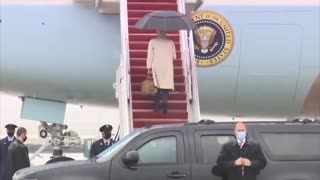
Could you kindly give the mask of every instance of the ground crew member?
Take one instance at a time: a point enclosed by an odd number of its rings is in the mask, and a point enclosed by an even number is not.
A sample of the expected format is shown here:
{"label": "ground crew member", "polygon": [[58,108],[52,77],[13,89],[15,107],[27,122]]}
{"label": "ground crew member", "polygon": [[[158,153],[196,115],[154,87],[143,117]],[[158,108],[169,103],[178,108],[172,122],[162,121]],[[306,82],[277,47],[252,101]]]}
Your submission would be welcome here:
{"label": "ground crew member", "polygon": [[0,140],[0,180],[5,180],[7,179],[6,175],[8,175],[5,173],[7,168],[7,162],[8,152],[8,148],[12,142],[16,139],[14,135],[15,134],[15,130],[17,127],[16,125],[12,124],[7,124],[5,127],[7,131],[7,137],[4,138]]}
{"label": "ground crew member", "polygon": [[110,125],[103,125],[99,130],[102,134],[102,138],[94,142],[91,147],[90,154],[90,158],[92,158],[96,156],[111,146],[116,142],[111,138],[112,134],[113,127]]}

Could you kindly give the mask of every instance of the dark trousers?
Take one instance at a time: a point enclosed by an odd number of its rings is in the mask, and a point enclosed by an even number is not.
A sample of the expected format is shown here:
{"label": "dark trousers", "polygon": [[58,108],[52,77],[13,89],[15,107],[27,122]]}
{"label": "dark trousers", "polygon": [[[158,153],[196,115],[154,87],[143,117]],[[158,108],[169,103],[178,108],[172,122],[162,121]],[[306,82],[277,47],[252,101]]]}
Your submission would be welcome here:
{"label": "dark trousers", "polygon": [[169,93],[169,89],[158,89],[158,92],[156,96],[155,95],[154,105],[154,109],[155,111],[159,111],[160,107],[160,101],[162,101],[162,105],[163,113],[167,113],[168,107],[168,101]]}

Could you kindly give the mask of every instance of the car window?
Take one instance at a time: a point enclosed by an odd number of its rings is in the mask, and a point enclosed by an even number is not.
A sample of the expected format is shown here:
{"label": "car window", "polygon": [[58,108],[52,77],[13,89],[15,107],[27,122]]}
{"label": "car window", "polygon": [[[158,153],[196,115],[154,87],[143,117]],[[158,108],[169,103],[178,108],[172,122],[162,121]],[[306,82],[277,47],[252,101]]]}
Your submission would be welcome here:
{"label": "car window", "polygon": [[231,142],[234,142],[235,140],[234,136],[216,135],[204,135],[200,138],[201,140],[202,163],[216,163],[217,158],[224,144]]}
{"label": "car window", "polygon": [[312,133],[263,133],[261,134],[263,141],[269,150],[267,153],[275,160],[320,160],[320,134]]}
{"label": "car window", "polygon": [[133,132],[121,139],[113,145],[102,152],[97,156],[97,161],[100,162],[107,161],[113,158],[114,154],[118,153],[122,148],[126,146],[129,142],[140,134],[146,130],[138,130]]}
{"label": "car window", "polygon": [[153,163],[151,164],[158,163],[168,163],[172,164],[173,163],[177,163],[177,138],[173,136],[171,137],[163,137],[155,139],[152,140],[146,143],[141,147],[137,150],[139,155],[139,163],[137,164],[148,164]]}

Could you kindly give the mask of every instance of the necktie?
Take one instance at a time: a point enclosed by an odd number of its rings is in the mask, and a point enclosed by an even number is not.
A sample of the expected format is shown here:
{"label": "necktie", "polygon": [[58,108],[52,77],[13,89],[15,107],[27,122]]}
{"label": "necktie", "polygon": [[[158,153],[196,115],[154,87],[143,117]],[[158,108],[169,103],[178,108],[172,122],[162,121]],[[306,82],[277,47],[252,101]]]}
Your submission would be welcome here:
{"label": "necktie", "polygon": [[244,142],[242,141],[239,142],[240,149],[242,149],[242,148],[244,144]]}
{"label": "necktie", "polygon": [[[240,141],[239,144],[241,150],[242,150],[244,143],[243,141]],[[241,173],[243,177],[244,175],[244,166],[242,166],[241,169],[242,173]]]}
{"label": "necktie", "polygon": [[244,176],[244,166],[242,166],[242,176]]}

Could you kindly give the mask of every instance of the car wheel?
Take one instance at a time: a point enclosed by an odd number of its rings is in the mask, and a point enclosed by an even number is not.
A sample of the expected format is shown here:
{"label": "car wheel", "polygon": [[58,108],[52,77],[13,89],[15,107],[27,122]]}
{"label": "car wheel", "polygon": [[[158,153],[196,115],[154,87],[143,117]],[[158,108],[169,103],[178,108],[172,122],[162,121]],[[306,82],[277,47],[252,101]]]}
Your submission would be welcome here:
{"label": "car wheel", "polygon": [[46,164],[50,164],[58,162],[71,161],[75,160],[74,159],[69,157],[56,157],[58,158],[54,158],[46,162]]}

